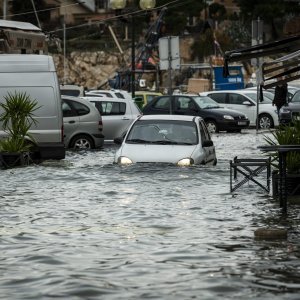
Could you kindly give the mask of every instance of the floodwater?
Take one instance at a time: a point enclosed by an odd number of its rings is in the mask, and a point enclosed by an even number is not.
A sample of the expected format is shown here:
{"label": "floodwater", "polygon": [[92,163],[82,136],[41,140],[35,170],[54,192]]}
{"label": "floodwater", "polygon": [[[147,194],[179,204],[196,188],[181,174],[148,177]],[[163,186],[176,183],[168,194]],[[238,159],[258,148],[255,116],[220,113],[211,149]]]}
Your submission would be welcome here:
{"label": "floodwater", "polygon": [[[213,136],[218,158],[218,166],[181,167],[158,165],[145,165],[119,166],[112,163],[116,146],[108,145],[101,151],[84,152],[68,152],[65,160],[58,162],[47,161],[42,164],[7,170],[0,170],[1,189],[0,194],[0,299],[152,299],[275,299],[300,299],[300,220],[299,207],[289,205],[287,216],[282,215],[277,200],[257,186],[248,183],[231,195],[229,181],[229,161],[235,156],[242,158],[259,158],[263,156],[256,146],[264,144],[263,133],[256,134],[255,130],[248,130],[240,134],[219,133]],[[268,226],[288,229],[288,238],[281,240],[258,240],[254,238],[254,230]]]}

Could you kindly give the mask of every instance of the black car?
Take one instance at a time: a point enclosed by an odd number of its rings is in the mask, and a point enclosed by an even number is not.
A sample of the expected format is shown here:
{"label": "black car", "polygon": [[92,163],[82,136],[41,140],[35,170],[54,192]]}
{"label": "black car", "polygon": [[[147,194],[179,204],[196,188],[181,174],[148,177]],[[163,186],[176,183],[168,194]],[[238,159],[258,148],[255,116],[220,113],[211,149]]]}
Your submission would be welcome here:
{"label": "black car", "polygon": [[280,124],[285,124],[285,125],[289,124],[294,120],[292,119],[296,119],[300,120],[300,90],[294,94],[289,103],[285,105],[280,109],[279,116],[279,120]]}
{"label": "black car", "polygon": [[202,117],[206,123],[210,132],[217,132],[221,131],[234,132],[240,132],[241,130],[249,127],[249,119],[243,114],[237,111],[228,109],[221,108],[214,100],[207,96],[189,95],[168,95],[155,98],[145,106],[142,111],[144,115],[151,114],[166,114],[189,115],[193,115]]}

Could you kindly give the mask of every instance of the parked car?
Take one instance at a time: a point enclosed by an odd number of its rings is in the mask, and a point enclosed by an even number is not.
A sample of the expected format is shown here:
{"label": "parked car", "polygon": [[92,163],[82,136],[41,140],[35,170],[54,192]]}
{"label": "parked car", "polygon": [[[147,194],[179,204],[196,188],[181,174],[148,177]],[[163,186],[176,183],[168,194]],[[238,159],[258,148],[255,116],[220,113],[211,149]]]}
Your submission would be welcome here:
{"label": "parked car", "polygon": [[64,132],[64,142],[66,148],[81,149],[89,149],[100,148],[104,145],[104,140],[102,118],[95,106],[86,100],[77,97],[67,96],[62,96],[62,108],[63,112]]}
{"label": "parked car", "polygon": [[131,99],[133,98],[131,96],[127,91],[123,90],[118,90],[113,89],[109,90],[90,90],[86,92],[85,91],[85,96],[95,96],[102,95],[109,98]]}
{"label": "parked car", "polygon": [[[295,93],[295,92],[299,90],[300,88],[295,86],[292,86],[288,84],[287,103],[288,102],[289,102]],[[270,88],[263,91],[266,91],[273,94],[272,100],[273,100],[275,92],[275,87],[272,88]],[[252,86],[254,87],[247,88],[247,90],[255,90],[255,91],[257,90],[257,86]]]}
{"label": "parked car", "polygon": [[141,113],[141,112],[135,103],[131,99],[125,98],[123,99],[119,98],[97,97],[86,96],[82,98],[85,99],[92,103],[98,110],[102,116],[103,126],[103,131],[104,137],[106,142],[111,142],[117,137],[121,136],[128,128],[131,124]]}
{"label": "parked car", "polygon": [[148,103],[153,99],[158,96],[162,96],[162,93],[158,92],[148,91],[137,91],[135,92],[136,98],[135,96],[135,101],[141,102],[141,106],[139,107],[142,107],[146,105]]}
{"label": "parked car", "polygon": [[280,124],[289,124],[291,123],[293,119],[299,119],[300,121],[300,90],[298,90],[293,96],[290,101],[290,102],[285,105],[280,109],[279,116]]}
{"label": "parked car", "polygon": [[121,143],[121,147],[117,151],[115,155],[114,162],[120,164],[143,163],[168,163],[183,166],[198,164],[211,164],[216,165],[217,159],[214,145],[209,132],[204,121],[201,117],[176,115],[148,115],[139,117],[134,121],[124,139],[115,139],[115,142]]}
{"label": "parked car", "polygon": [[279,125],[277,112],[276,107],[272,105],[272,100],[267,97],[267,96],[263,98],[263,101],[259,103],[259,113],[257,118],[257,90],[242,89],[244,90],[227,90],[213,91],[201,92],[200,95],[209,96],[217,102],[223,107],[233,109],[242,113],[246,115],[250,121],[250,126],[256,126],[256,122],[258,118],[258,125],[260,129],[265,129],[272,128]]}
{"label": "parked car", "polygon": [[144,115],[153,114],[166,114],[189,115],[199,116],[203,118],[208,128],[211,133],[220,131],[239,132],[243,129],[249,127],[249,121],[245,115],[237,111],[222,108],[212,99],[206,96],[181,94],[177,95],[160,96],[154,99],[144,107],[142,111]]}

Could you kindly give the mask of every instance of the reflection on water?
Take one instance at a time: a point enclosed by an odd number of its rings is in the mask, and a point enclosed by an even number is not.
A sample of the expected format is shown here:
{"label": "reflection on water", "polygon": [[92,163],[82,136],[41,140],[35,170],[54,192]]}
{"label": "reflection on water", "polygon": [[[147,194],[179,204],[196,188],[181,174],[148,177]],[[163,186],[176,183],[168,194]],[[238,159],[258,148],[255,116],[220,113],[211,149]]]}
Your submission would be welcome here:
{"label": "reflection on water", "polygon": [[[299,211],[298,206],[290,206],[287,219],[281,215],[277,201],[256,186],[247,185],[233,194],[229,194],[229,160],[235,156],[244,157],[261,157],[257,146],[263,144],[263,136],[250,130],[242,134],[218,134],[213,137],[218,155],[218,165],[214,167],[197,166],[180,168],[175,166],[149,165],[118,166],[112,163],[116,146],[110,145],[101,151],[85,152],[68,152],[65,160],[58,162],[49,161],[23,168],[0,171],[1,188],[0,195],[1,218],[0,229],[0,299],[145,299],[299,299],[300,286]],[[288,229],[288,239],[271,241],[254,240],[254,231],[259,227],[276,226]]]}

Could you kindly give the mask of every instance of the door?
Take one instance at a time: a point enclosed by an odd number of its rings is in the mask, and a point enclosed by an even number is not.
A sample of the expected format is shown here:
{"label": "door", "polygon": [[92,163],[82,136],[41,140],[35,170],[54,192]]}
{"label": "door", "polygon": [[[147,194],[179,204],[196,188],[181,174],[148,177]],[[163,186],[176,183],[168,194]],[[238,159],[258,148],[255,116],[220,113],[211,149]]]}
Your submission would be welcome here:
{"label": "door", "polygon": [[235,93],[228,93],[228,101],[227,108],[235,110],[245,114],[248,118],[250,121],[251,125],[255,124],[256,116],[256,105],[252,100],[245,96],[241,94]]}
{"label": "door", "polygon": [[100,112],[102,116],[103,128],[103,134],[106,140],[113,140],[113,139],[121,136],[127,129],[132,122],[131,115],[127,115],[125,111],[130,111],[125,101],[115,101],[117,100],[109,101],[101,101],[100,98],[97,102],[98,107],[100,101],[101,105],[101,109]]}
{"label": "door", "polygon": [[[215,147],[212,143],[212,146],[204,147],[203,148],[203,149],[205,153],[205,163],[214,163],[216,162],[216,158]],[[201,144],[206,141],[211,141],[211,137],[209,132],[204,121],[202,120],[199,121],[199,125],[201,140]]]}
{"label": "door", "polygon": [[63,121],[64,125],[64,142],[66,147],[68,146],[70,139],[71,135],[76,131],[79,126],[80,122],[80,118],[76,110],[72,105],[72,101],[68,100],[64,99],[66,100],[62,100]]}
{"label": "door", "polygon": [[182,96],[176,96],[174,99],[174,114],[179,115],[191,115],[198,116],[199,114],[199,110],[197,105],[192,97]]}

